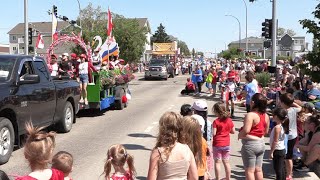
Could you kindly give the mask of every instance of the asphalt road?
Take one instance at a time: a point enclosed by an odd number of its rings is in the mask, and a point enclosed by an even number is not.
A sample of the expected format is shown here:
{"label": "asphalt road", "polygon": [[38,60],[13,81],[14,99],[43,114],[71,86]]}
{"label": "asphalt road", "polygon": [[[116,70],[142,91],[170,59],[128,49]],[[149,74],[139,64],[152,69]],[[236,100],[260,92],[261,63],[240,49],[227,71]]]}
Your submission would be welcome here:
{"label": "asphalt road", "polygon": [[[90,111],[80,112],[77,122],[73,126],[71,132],[57,135],[55,152],[63,150],[71,153],[74,157],[74,168],[71,177],[76,180],[92,180],[103,179],[102,174],[107,151],[109,146],[113,144],[123,144],[135,158],[135,165],[137,172],[137,179],[145,179],[147,175],[149,157],[151,150],[155,144],[158,131],[157,125],[160,117],[165,111],[174,111],[179,112],[180,106],[185,103],[192,103],[195,99],[202,98],[207,100],[210,110],[217,99],[208,98],[205,93],[202,97],[180,96],[180,92],[184,87],[187,76],[180,76],[168,79],[168,81],[147,81],[143,80],[143,74],[137,74],[136,80],[132,81],[129,87],[132,93],[132,99],[129,103],[128,107],[122,111],[112,110],[102,113]],[[30,172],[28,165],[23,155],[23,148],[13,152],[12,156],[7,164],[0,166],[0,169],[10,174],[26,175]],[[244,174],[240,152],[241,144],[237,139],[237,134],[231,136],[231,145],[232,149],[231,154],[232,179],[244,179]],[[265,179],[274,179],[271,161],[266,158],[264,162],[264,167]],[[237,129],[241,127],[244,114],[244,109],[238,108],[235,115],[234,124]],[[210,111],[209,120],[213,121],[214,117]],[[308,175],[303,175],[303,179],[310,179]],[[268,137],[265,141],[268,142]],[[265,156],[267,157],[268,150]]]}

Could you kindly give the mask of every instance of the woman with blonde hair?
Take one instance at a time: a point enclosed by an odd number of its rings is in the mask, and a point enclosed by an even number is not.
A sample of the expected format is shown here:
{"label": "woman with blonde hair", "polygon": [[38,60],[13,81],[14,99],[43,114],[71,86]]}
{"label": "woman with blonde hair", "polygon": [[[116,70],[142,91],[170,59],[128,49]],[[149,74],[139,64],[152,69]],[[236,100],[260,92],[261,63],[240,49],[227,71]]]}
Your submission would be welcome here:
{"label": "woman with blonde hair", "polygon": [[187,179],[194,180],[198,179],[198,175],[197,170],[195,159],[192,152],[188,146],[189,145],[182,144],[178,142],[179,136],[182,129],[182,116],[176,113],[172,112],[167,112],[160,117],[159,126],[159,132],[156,145],[151,154],[150,158],[148,174],[147,180],[151,180],[162,179],[160,180],[170,179],[183,180]]}

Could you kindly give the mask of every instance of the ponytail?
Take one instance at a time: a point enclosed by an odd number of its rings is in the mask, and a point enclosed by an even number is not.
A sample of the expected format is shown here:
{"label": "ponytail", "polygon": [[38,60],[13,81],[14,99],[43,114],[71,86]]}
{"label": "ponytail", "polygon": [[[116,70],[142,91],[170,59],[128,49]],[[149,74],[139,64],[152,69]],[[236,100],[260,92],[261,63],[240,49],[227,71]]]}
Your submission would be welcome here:
{"label": "ponytail", "polygon": [[110,156],[109,158],[106,162],[104,166],[104,170],[103,174],[105,174],[105,179],[109,180],[109,176],[111,171],[112,158]]}
{"label": "ponytail", "polygon": [[282,123],[283,129],[284,127],[285,134],[289,134],[289,118],[286,118]]}
{"label": "ponytail", "polygon": [[127,154],[127,156],[126,160],[129,170],[130,176],[131,174],[131,176],[133,180],[136,175],[136,171],[134,165],[134,158],[129,154]]}

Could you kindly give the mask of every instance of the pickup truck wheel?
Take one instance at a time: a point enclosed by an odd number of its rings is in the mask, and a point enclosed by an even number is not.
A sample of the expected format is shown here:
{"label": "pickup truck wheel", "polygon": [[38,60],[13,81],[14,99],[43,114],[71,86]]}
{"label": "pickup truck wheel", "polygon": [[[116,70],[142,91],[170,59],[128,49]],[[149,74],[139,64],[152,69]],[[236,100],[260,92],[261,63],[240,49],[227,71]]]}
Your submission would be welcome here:
{"label": "pickup truck wheel", "polygon": [[12,124],[9,119],[1,117],[0,118],[0,165],[5,163],[8,162],[9,159],[13,150],[14,144],[14,138],[15,140],[14,133],[14,129]]}
{"label": "pickup truck wheel", "polygon": [[64,133],[65,133],[69,132],[72,128],[73,123],[74,119],[74,112],[72,104],[68,101],[67,101],[65,105],[62,118],[58,125],[58,131]]}

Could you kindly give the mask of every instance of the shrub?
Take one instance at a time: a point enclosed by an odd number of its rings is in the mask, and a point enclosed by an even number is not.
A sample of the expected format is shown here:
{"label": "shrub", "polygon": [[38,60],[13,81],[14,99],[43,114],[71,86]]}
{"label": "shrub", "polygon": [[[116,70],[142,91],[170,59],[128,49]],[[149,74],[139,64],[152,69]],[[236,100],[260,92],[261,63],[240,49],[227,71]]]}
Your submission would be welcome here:
{"label": "shrub", "polygon": [[256,75],[256,79],[260,85],[261,83],[262,85],[262,87],[267,87],[269,82],[270,82],[271,78],[271,75],[270,74],[266,72],[261,72],[263,73],[257,73]]}

